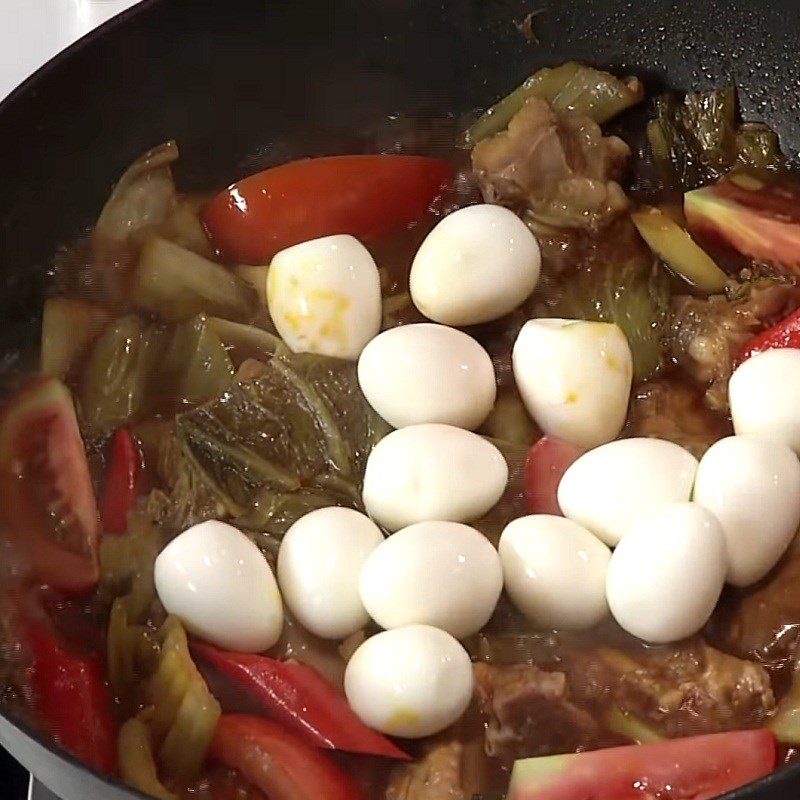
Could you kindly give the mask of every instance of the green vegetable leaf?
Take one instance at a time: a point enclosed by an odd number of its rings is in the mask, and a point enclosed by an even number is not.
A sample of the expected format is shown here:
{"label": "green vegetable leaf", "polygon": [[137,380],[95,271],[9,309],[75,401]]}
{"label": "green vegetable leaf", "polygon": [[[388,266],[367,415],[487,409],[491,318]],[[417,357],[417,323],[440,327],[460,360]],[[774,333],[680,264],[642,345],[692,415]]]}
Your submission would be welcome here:
{"label": "green vegetable leaf", "polygon": [[505,129],[511,119],[523,106],[529,97],[540,97],[551,103],[554,108],[573,111],[589,117],[599,124],[606,122],[622,111],[640,102],[644,96],[644,87],[637,78],[620,79],[608,73],[574,62],[568,62],[558,67],[541,69],[527,79],[517,89],[486,111],[464,136],[465,146],[473,147],[476,143]]}
{"label": "green vegetable leaf", "polygon": [[718,293],[723,291],[729,279],[708,254],[695,243],[686,230],[658,208],[643,206],[631,213],[631,217],[640,234],[654,253],[672,270],[694,288],[705,293]]}
{"label": "green vegetable leaf", "polygon": [[648,137],[655,160],[672,179],[678,181],[684,189],[692,189],[719,179],[738,166],[762,169],[780,169],[786,166],[786,159],[780,149],[777,135],[766,126],[750,123],[739,125],[737,121],[737,95],[735,87],[728,87],[720,90],[687,94],[683,100],[672,94],[662,96],[656,99],[657,116],[648,126]]}
{"label": "green vegetable leaf", "polygon": [[234,373],[233,365],[225,348],[219,338],[210,327],[205,317],[201,315],[190,321],[176,325],[173,329],[160,366],[177,398],[191,404],[199,403],[219,394],[232,380]]}
{"label": "green vegetable leaf", "polygon": [[238,382],[216,400],[177,417],[172,435],[162,446],[160,471],[167,489],[150,495],[150,511],[175,531],[207,518],[229,518],[241,527],[261,533],[260,543],[267,551],[275,543],[263,537],[280,537],[295,520],[309,511],[327,505],[359,506],[360,482],[366,459],[373,445],[390,429],[371,409],[359,390],[354,363],[315,355],[273,356],[255,380]]}
{"label": "green vegetable leaf", "polygon": [[200,403],[220,394],[232,381],[234,369],[225,347],[202,315],[186,322],[164,326],[146,323],[135,315],[128,315],[110,324],[95,342],[83,373],[79,396],[83,425],[89,434],[99,434],[141,418],[154,410]]}
{"label": "green vegetable leaf", "polygon": [[146,324],[135,315],[128,315],[110,324],[94,344],[82,376],[79,397],[82,422],[90,434],[102,433],[138,417],[144,412],[150,393],[151,380],[163,351],[165,334],[155,326]]}
{"label": "green vegetable leaf", "polygon": [[93,232],[93,239],[96,254],[103,258],[113,259],[126,250],[136,250],[145,234],[164,221],[176,201],[176,194],[170,167],[179,157],[178,147],[174,141],[169,141],[150,150],[131,164],[115,186],[98,219]]}
{"label": "green vegetable leaf", "polygon": [[159,315],[164,319],[172,322],[185,320],[204,312],[225,318],[245,322],[253,319],[260,308],[256,290],[223,266],[163,238],[153,237],[143,247],[133,276],[131,301],[139,308]]}

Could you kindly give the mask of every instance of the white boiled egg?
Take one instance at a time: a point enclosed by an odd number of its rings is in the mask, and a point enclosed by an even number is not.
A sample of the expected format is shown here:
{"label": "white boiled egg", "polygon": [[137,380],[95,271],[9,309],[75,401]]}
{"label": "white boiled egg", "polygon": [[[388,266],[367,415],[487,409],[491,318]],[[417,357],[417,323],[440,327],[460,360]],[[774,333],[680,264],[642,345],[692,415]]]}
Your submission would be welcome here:
{"label": "white boiled egg", "polygon": [[688,451],[670,441],[648,438],[633,438],[610,442],[584,454],[567,469],[558,487],[558,503],[565,516],[585,527],[611,546],[615,546],[642,515],[660,506],[690,499],[698,462]]}
{"label": "white boiled egg", "polygon": [[368,556],[384,539],[382,532],[368,517],[352,509],[337,507],[319,508],[303,516],[290,527],[281,542],[277,565],[278,582],[286,605],[305,628],[320,637],[331,639],[344,639],[368,623],[369,617],[359,597],[359,577],[361,569]]}
{"label": "white boiled egg", "polygon": [[515,379],[526,408],[544,433],[558,437],[581,447],[590,448],[610,441],[618,435],[625,423],[632,380],[632,356],[626,337],[617,325],[608,323],[558,319],[533,319],[523,326],[514,345],[512,361]]}
{"label": "white boiled egg", "polygon": [[237,528],[218,521],[207,521],[191,527],[171,541],[156,558],[154,572],[156,592],[166,611],[179,617],[189,631],[200,638],[228,650],[257,653],[268,649],[278,641],[283,627],[283,607],[277,585],[269,564],[256,546]]}
{"label": "white boiled egg", "polygon": [[410,289],[413,302],[420,312],[430,319],[447,325],[462,326],[478,324],[498,319],[514,310],[533,292],[538,281],[541,263],[539,246],[534,236],[517,215],[499,205],[479,204],[460,209],[446,216],[425,239],[414,258],[410,274]]}
{"label": "white boiled egg", "polygon": [[779,442],[752,436],[732,436],[716,442],[701,459],[694,487],[694,500],[712,511],[720,521],[726,538],[728,557],[727,582],[740,587],[748,586],[764,577],[780,558],[793,538],[800,524],[800,461],[791,449]]}
{"label": "white boiled egg", "polygon": [[360,386],[366,398],[379,415],[395,428],[424,423],[441,423],[472,430],[481,425],[493,408],[496,392],[494,368],[487,352],[470,336],[453,328],[429,323],[399,326],[381,333],[366,346],[359,359],[358,374]]}
{"label": "white boiled egg", "polygon": [[379,273],[372,256],[358,240],[349,235],[334,235],[301,243],[280,251],[273,258],[267,278],[267,294],[270,315],[280,335],[292,351],[314,353],[348,359],[357,359],[367,342],[377,334],[380,329],[382,310]]}
{"label": "white boiled egg", "polygon": [[734,371],[729,383],[729,397],[731,414],[736,434],[754,434],[781,442],[800,455],[800,350],[793,348],[778,348],[759,353],[749,358]]}
{"label": "white boiled egg", "polygon": [[386,734],[406,738],[420,738],[432,735],[448,727],[460,718],[471,702],[474,681],[470,657],[458,641],[446,632],[426,625],[412,625],[380,633],[366,640],[351,657],[345,673],[345,690],[348,701],[355,712],[367,725]]}
{"label": "white boiled egg", "polygon": [[607,546],[582,526],[562,517],[547,515],[531,515],[512,521],[502,533],[499,545],[506,590],[514,605],[539,628],[580,630],[593,627],[609,613],[606,598],[606,575],[611,552]]}
{"label": "white boiled egg", "polygon": [[444,630],[457,638],[462,639],[478,631],[488,622],[498,601],[503,583],[501,564],[497,551],[481,533],[469,526],[454,522],[428,521],[406,527],[388,538],[373,551],[367,559],[360,576],[360,591],[361,599],[370,616],[383,628],[395,628],[412,624],[427,624]]}
{"label": "white boiled egg", "polygon": [[642,517],[620,543],[612,555],[609,565],[606,584],[609,607],[619,625],[634,636],[652,643],[668,643],[688,637],[700,630],[708,620],[719,598],[724,583],[727,564],[725,539],[721,524],[709,510],[695,503],[685,502],[662,507]]}
{"label": "white boiled egg", "polygon": [[491,443],[474,433],[451,426],[438,424],[426,424],[406,427],[389,434],[373,448],[367,460],[362,495],[366,509],[370,516],[391,532],[417,522],[432,520],[468,522],[479,518],[498,502],[506,487],[508,476],[508,466],[500,451]]}

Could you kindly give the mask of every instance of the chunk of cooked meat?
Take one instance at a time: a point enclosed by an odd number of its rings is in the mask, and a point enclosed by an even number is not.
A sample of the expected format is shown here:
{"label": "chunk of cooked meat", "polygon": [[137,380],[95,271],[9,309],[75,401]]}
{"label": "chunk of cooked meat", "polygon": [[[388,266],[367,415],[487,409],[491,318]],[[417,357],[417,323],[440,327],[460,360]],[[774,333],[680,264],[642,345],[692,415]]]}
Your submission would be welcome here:
{"label": "chunk of cooked meat", "polygon": [[685,448],[699,459],[714,442],[733,432],[727,419],[706,408],[696,390],[682,381],[672,378],[649,380],[635,389],[630,406],[627,431],[630,436],[659,438],[673,442]]}
{"label": "chunk of cooked meat", "polygon": [[[411,744],[411,751],[415,756],[415,761],[397,764],[389,773],[383,800],[471,800],[476,795],[482,795],[503,784],[507,777],[495,762],[488,758],[484,750],[484,725],[477,706],[477,702],[474,698],[469,708],[455,724],[435,737]],[[386,771],[384,767],[384,781],[386,781]]]}
{"label": "chunk of cooked meat", "polygon": [[602,744],[602,732],[597,722],[588,711],[571,702],[566,675],[561,672],[547,672],[535,666],[520,664],[501,666],[478,663],[474,666],[479,707],[488,720],[485,737],[486,753],[508,762],[521,758],[596,748]]}
{"label": "chunk of cooked meat", "polygon": [[709,407],[716,410],[728,411],[727,386],[738,354],[744,344],[754,335],[786,317],[800,306],[800,287],[789,281],[779,281],[769,279],[744,287],[738,296],[730,300],[722,295],[706,298],[679,296],[673,299],[672,320],[668,344],[671,356],[705,392],[704,400]]}
{"label": "chunk of cooked meat", "polygon": [[604,137],[599,126],[589,118],[570,111],[555,110],[544,100],[532,96],[509,123],[507,131],[479,142],[472,152],[472,164],[482,193],[487,202],[498,203],[519,211],[526,211],[537,223],[562,228],[599,229],[629,207],[629,202],[618,182],[631,151],[627,144],[617,137]]}
{"label": "chunk of cooked meat", "polygon": [[668,736],[683,736],[759,726],[775,710],[775,700],[768,675],[760,665],[720,652],[698,638],[681,646],[642,650],[635,654],[604,647],[592,653],[584,653],[569,663],[570,685],[576,695],[591,700],[611,700],[623,711],[631,714]]}
{"label": "chunk of cooked meat", "polygon": [[437,741],[418,759],[413,762],[398,765],[391,773],[385,795],[385,800],[469,800],[472,796],[462,784],[464,745],[458,740],[451,741]]}
{"label": "chunk of cooked meat", "polygon": [[495,788],[504,776],[485,754],[483,743],[483,726],[474,703],[461,720],[442,734],[424,743],[421,755],[412,762],[398,764],[390,774],[385,794],[385,800],[470,800],[475,796]]}
{"label": "chunk of cooked meat", "polygon": [[708,634],[716,644],[736,654],[769,662],[784,660],[796,653],[800,637],[800,545],[797,539],[791,549],[768,576],[756,585],[745,590],[731,591],[725,603],[719,606],[708,626]]}

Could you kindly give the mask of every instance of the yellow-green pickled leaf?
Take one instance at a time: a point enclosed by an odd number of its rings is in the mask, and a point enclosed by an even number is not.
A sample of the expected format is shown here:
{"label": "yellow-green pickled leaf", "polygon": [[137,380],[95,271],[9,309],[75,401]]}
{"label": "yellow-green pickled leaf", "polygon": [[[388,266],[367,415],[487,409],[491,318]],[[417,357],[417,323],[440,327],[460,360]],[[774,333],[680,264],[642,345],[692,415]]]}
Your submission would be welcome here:
{"label": "yellow-green pickled leaf", "polygon": [[[273,372],[277,373],[288,389],[295,392],[302,406],[307,410],[309,418],[313,419],[318,433],[322,437],[325,456],[334,470],[345,476],[352,474],[353,470],[347,442],[340,427],[331,403],[326,403],[322,390],[322,385],[305,378],[296,367],[300,364],[300,360],[296,361],[295,368],[289,366],[280,359],[273,359],[270,363]],[[311,365],[319,362],[312,360],[307,363]],[[334,402],[337,396],[333,394]],[[347,421],[341,417],[341,422]]]}
{"label": "yellow-green pickled leaf", "polygon": [[682,99],[672,94],[664,95],[656,99],[657,118],[648,125],[648,136],[654,155],[661,166],[670,168],[673,179],[679,180],[684,189],[693,189],[724,177],[734,168],[742,165],[753,168],[779,170],[786,166],[787,160],[781,151],[777,135],[763,124],[737,123],[737,95],[735,87],[729,87],[708,92],[689,93]]}
{"label": "yellow-green pickled leaf", "polygon": [[634,715],[623,711],[616,705],[610,708],[605,717],[606,727],[611,731],[641,744],[655,743],[665,738]]}
{"label": "yellow-green pickled leaf", "polygon": [[631,213],[631,217],[640,234],[652,251],[678,275],[693,287],[702,292],[712,294],[723,292],[729,278],[706,252],[696,244],[687,231],[659,209],[651,207],[641,207]]}
{"label": "yellow-green pickled leaf", "polygon": [[134,512],[128,516],[128,529],[123,536],[107,536],[102,539],[100,545],[100,566],[101,584],[105,587],[118,587],[139,573],[152,574],[153,564],[161,546],[161,537],[154,525],[145,515]]}
{"label": "yellow-green pickled leaf", "polygon": [[151,727],[156,738],[160,739],[166,735],[174,721],[185,694],[193,680],[198,676],[188,651],[188,642],[180,625],[175,625],[171,617],[164,626],[173,625],[165,634],[161,647],[159,664],[145,691],[145,700],[153,709]]}
{"label": "yellow-green pickled leaf", "polygon": [[226,347],[230,349],[234,361],[239,364],[248,359],[267,361],[276,354],[284,355],[289,353],[288,349],[279,337],[261,328],[251,325],[235,322],[217,317],[208,317],[207,324]]}
{"label": "yellow-green pickled leaf", "polygon": [[128,315],[110,324],[95,342],[84,370],[79,395],[81,413],[84,424],[92,434],[101,433],[123,425],[143,413],[149,401],[149,389],[163,349],[163,334],[161,330],[145,323],[134,315]]}
{"label": "yellow-green pickled leaf", "polygon": [[568,62],[558,67],[539,70],[514,91],[487,110],[465,135],[465,144],[471,147],[483,139],[496,134],[505,129],[511,119],[522,107],[529,97],[539,97],[549,101],[556,109],[569,110],[588,116],[599,124],[606,122],[622,111],[640,102],[644,96],[644,87],[637,78],[620,79],[608,73],[574,62]]}
{"label": "yellow-green pickled leaf", "polygon": [[188,783],[197,775],[203,763],[208,746],[221,713],[221,707],[209,690],[191,657],[185,632],[177,618],[169,617],[160,630],[161,648],[158,666],[145,689],[145,702],[151,707],[148,722],[154,741],[159,743],[159,763],[165,775],[182,784]]}
{"label": "yellow-green pickled leaf", "polygon": [[234,274],[251,286],[256,290],[259,300],[264,307],[268,306],[267,289],[267,277],[269,270],[269,265],[235,265],[233,269]]}
{"label": "yellow-green pickled leaf", "polygon": [[204,316],[200,315],[189,321],[177,324],[172,331],[164,353],[161,370],[176,397],[190,404],[197,404],[220,395],[230,383],[234,374],[234,367],[226,350],[219,338],[209,326]]}
{"label": "yellow-green pickled leaf", "polygon": [[111,318],[109,311],[102,305],[88,301],[63,298],[50,298],[45,301],[43,314],[40,364],[42,373],[64,380],[79,359],[83,357],[93,342],[106,326]]}
{"label": "yellow-green pickled leaf", "polygon": [[178,800],[177,796],[167,790],[159,780],[153,752],[149,729],[145,722],[137,718],[132,718],[121,727],[118,739],[118,754],[120,777],[130,787],[160,800]]}
{"label": "yellow-green pickled leaf", "polygon": [[171,172],[171,165],[180,155],[175,141],[169,141],[148,151],[131,164],[115,186],[98,219],[93,232],[94,247],[102,254],[117,255],[120,249],[135,249],[144,235],[165,220],[177,198]]}
{"label": "yellow-green pickled leaf", "polygon": [[131,690],[135,680],[135,659],[130,628],[125,607],[117,599],[112,606],[108,625],[107,638],[107,667],[110,683],[115,692],[119,696]]}
{"label": "yellow-green pickled leaf", "polygon": [[134,624],[126,602],[127,598],[118,598],[112,606],[107,636],[107,656],[109,680],[118,698],[129,704],[134,704],[141,682],[149,676],[158,664],[159,648],[152,631],[143,624]]}
{"label": "yellow-green pickled leaf", "polygon": [[745,166],[758,170],[773,169],[784,165],[785,159],[781,151],[778,134],[766,125],[758,123],[744,123],[739,128],[736,139],[736,145],[738,161]]}
{"label": "yellow-green pickled leaf", "polygon": [[129,704],[134,700],[140,681],[148,677],[158,662],[158,645],[151,631],[143,624],[155,598],[154,577],[154,563],[161,546],[161,535],[144,515],[135,512],[128,515],[128,532],[124,536],[104,537],[100,549],[101,587],[103,591],[115,594],[127,587],[126,593],[116,597],[112,605],[107,634],[107,654],[109,678],[117,696]]}
{"label": "yellow-green pickled leaf", "polygon": [[658,119],[653,119],[648,123],[646,131],[649,144],[654,158],[660,165],[664,165],[668,164],[670,157],[670,147],[664,127]]}
{"label": "yellow-green pickled leaf", "polygon": [[328,505],[358,505],[360,476],[371,448],[389,429],[368,405],[360,390],[354,363],[320,356],[292,355],[271,358],[253,379],[235,383],[220,399],[177,417],[174,434],[162,447],[161,472],[166,491],[151,495],[150,506],[161,521],[176,530],[207,518],[230,518],[242,526],[280,536],[303,509]]}
{"label": "yellow-green pickled leaf", "polygon": [[499,393],[491,412],[481,427],[480,432],[491,438],[511,442],[525,446],[530,446],[541,435],[535,423],[528,413],[516,388]]}
{"label": "yellow-green pickled leaf", "polygon": [[192,251],[206,258],[213,258],[214,250],[206,234],[200,218],[200,212],[208,200],[204,197],[187,197],[183,196],[175,200],[171,209],[157,231],[158,235],[184,248]]}
{"label": "yellow-green pickled leaf", "polygon": [[255,290],[223,266],[162,238],[154,237],[143,247],[134,276],[132,300],[138,307],[157,314],[167,321],[184,321],[204,312],[227,318],[244,321],[251,320],[260,306]]}
{"label": "yellow-green pickled leaf", "polygon": [[221,714],[220,705],[210,693],[204,682],[192,681],[185,693],[159,751],[159,760],[165,772],[182,784],[189,783],[199,772]]}
{"label": "yellow-green pickled leaf", "polygon": [[269,488],[255,496],[250,510],[239,515],[236,519],[237,526],[257,532],[256,537],[262,533],[277,537],[282,536],[294,522],[314,510],[334,505],[348,507],[357,506],[360,500],[353,484],[346,484],[346,487],[301,487],[292,492],[282,492]]}
{"label": "yellow-green pickled leaf", "polygon": [[779,703],[776,715],[769,721],[769,727],[780,742],[787,744],[800,745],[800,673],[795,671],[790,690]]}
{"label": "yellow-green pickled leaf", "polygon": [[[154,596],[153,569],[149,548],[154,528],[146,525],[141,515],[132,515],[135,530],[120,538],[124,544],[104,548],[104,580],[111,586],[117,585],[129,572],[133,576],[130,591],[114,601],[109,622],[107,648],[109,681],[126,709],[147,706],[147,712],[138,719],[145,729],[133,724],[127,728],[126,753],[120,752],[120,768],[128,770],[125,780],[133,786],[133,780],[149,778],[148,763],[152,765],[152,775],[156,774],[152,751],[154,744],[159,754],[159,765],[163,774],[179,784],[185,784],[196,778],[222,710],[192,660],[185,631],[177,617],[168,617],[159,630],[155,632],[144,623]],[[131,563],[124,567],[122,561],[127,553]],[[121,762],[127,758],[126,767]]]}

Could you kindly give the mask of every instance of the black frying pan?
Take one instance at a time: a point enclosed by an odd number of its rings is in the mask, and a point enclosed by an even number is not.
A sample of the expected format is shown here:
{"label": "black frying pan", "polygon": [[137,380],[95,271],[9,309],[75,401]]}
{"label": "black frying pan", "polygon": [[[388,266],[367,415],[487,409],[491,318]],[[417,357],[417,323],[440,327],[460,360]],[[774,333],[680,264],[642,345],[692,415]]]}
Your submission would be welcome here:
{"label": "black frying pan", "polygon": [[[177,139],[182,156],[176,173],[180,187],[187,190],[221,186],[242,174],[290,157],[326,154],[393,111],[415,116],[441,116],[487,106],[537,68],[575,58],[640,75],[651,90],[666,86],[685,89],[735,83],[739,88],[745,119],[765,121],[780,132],[784,151],[796,157],[800,148],[800,15],[796,0],[696,0],[690,3],[655,0],[331,0],[322,3],[287,0],[147,0],[56,58],[0,105],[0,153],[4,154],[0,192],[0,320],[0,371],[36,345],[45,273],[54,251],[94,222],[112,183],[138,154],[163,140]],[[101,779],[0,715],[0,742],[65,800],[107,800],[137,795]],[[789,768],[731,796],[731,800],[796,800],[800,795],[800,767]],[[527,41],[514,26],[530,12],[540,10],[533,23],[537,41]]]}

